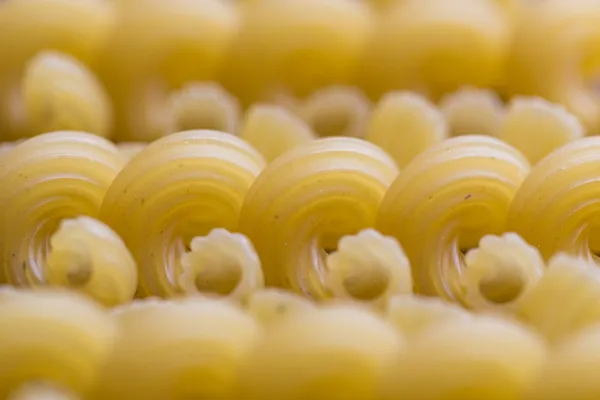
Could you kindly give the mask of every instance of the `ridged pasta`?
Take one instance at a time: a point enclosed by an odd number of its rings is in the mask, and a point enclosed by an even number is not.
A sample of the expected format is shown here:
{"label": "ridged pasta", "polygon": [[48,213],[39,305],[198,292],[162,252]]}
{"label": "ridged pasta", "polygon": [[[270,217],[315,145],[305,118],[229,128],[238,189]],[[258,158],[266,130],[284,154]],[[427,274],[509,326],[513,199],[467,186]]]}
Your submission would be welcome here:
{"label": "ridged pasta", "polygon": [[[77,59],[84,65],[93,65],[114,20],[112,2],[101,0],[28,0],[29,1],[4,1],[0,7],[0,25],[4,39],[0,44],[0,52],[3,56],[0,68],[0,131],[3,139],[12,139],[29,135],[25,118],[19,108],[19,101],[24,69],[27,62],[40,52],[49,49],[67,54]],[[62,79],[73,79],[84,85],[77,89],[86,95],[81,101],[92,101],[97,88],[93,84],[88,72],[79,69],[80,76],[68,78],[63,75]],[[74,112],[80,112],[82,104],[75,104],[68,102],[69,107],[74,107]],[[63,71],[52,70],[52,79],[58,78]],[[42,74],[40,84],[51,85]],[[101,119],[101,110],[97,109],[98,114],[93,117]],[[64,115],[68,115],[65,109],[59,111]],[[84,79],[79,80],[84,75]]]}
{"label": "ridged pasta", "polygon": [[187,84],[179,90],[173,92],[167,101],[167,106],[171,115],[171,124],[167,132],[172,133],[186,130],[199,129],[205,129],[216,130],[236,134],[240,118],[241,110],[236,98],[223,89],[220,85],[214,82],[203,83],[195,82]]}
{"label": "ridged pasta", "polygon": [[255,147],[264,157],[267,163],[289,150],[300,145],[307,143],[315,139],[316,135],[302,119],[283,107],[273,105],[259,104],[253,106],[247,111],[240,130],[240,137]]}
{"label": "ridged pasta", "polygon": [[448,137],[448,128],[443,116],[435,106],[420,95],[408,92],[391,92],[384,96],[375,107],[369,122],[366,139],[380,146],[390,154],[401,168],[406,166],[412,159],[433,145],[442,141]]}
{"label": "ridged pasta", "polygon": [[291,315],[313,309],[316,305],[310,299],[291,292],[275,288],[267,288],[262,290],[256,291],[249,297],[246,306],[249,313],[265,326],[270,326],[283,320]]}
{"label": "ridged pasta", "polygon": [[21,286],[62,285],[84,292],[109,305],[129,301],[134,294],[137,283],[135,263],[121,239],[107,227],[97,220],[103,198],[109,186],[122,167],[122,160],[116,148],[103,138],[88,133],[64,131],[40,135],[21,143],[0,160],[0,186],[4,188],[0,196],[0,261],[3,267],[0,273],[0,280]]}
{"label": "ridged pasta", "polygon": [[[102,205],[101,218],[121,236],[134,256],[139,266],[140,291],[148,295],[171,296],[183,292],[179,282],[183,271],[181,256],[187,251],[196,252],[188,247],[195,237],[205,236],[215,228],[222,228],[232,232],[237,231],[240,208],[248,190],[264,166],[264,161],[260,154],[248,144],[235,136],[223,132],[204,130],[192,130],[169,135],[150,144],[128,163],[110,186]],[[242,271],[240,280],[253,279],[257,262],[252,258],[248,259],[242,254],[235,254],[245,259],[242,264],[237,265]],[[233,244],[219,244],[217,240],[209,245],[228,246]],[[220,268],[218,264],[209,268]],[[240,271],[233,267],[232,272]]]}
{"label": "ridged pasta", "polygon": [[266,399],[286,399],[293,400],[334,398],[355,399],[376,399],[379,382],[384,372],[395,360],[404,348],[404,339],[394,329],[372,313],[356,308],[339,305],[310,310],[293,315],[268,330],[249,357],[240,374],[240,390],[237,398],[243,398],[251,400]]}
{"label": "ridged pasta", "polygon": [[583,127],[575,116],[567,111],[562,105],[554,104],[540,98],[516,97],[507,107],[506,116],[499,133],[498,137],[519,150],[526,156],[533,166],[551,152],[574,140],[582,138],[585,134]]}
{"label": "ridged pasta", "polygon": [[190,298],[177,300],[142,300],[123,306],[114,312],[114,316],[121,328],[119,337],[111,357],[104,368],[96,399],[189,399],[193,398],[232,399],[238,370],[262,333],[259,324],[242,310],[224,301]]}
{"label": "ridged pasta", "polygon": [[95,388],[101,367],[111,353],[118,332],[115,324],[105,310],[94,302],[71,292],[57,289],[39,288],[34,290],[16,289],[4,287],[0,291],[0,323],[2,327],[0,353],[0,397],[8,398],[9,394],[27,383],[44,382],[82,396],[88,395]]}
{"label": "ridged pasta", "polygon": [[518,311],[522,319],[537,329],[551,342],[557,342],[600,321],[600,306],[597,301],[600,296],[600,270],[594,265],[584,260],[572,257],[563,253],[559,253],[549,261],[547,270],[539,282],[525,299]]}
{"label": "ridged pasta", "polygon": [[416,292],[464,301],[464,291],[461,287],[459,277],[465,266],[461,250],[475,247],[483,235],[501,233],[504,229],[509,206],[517,190],[529,171],[527,160],[516,150],[497,139],[487,136],[469,135],[449,139],[430,148],[412,161],[390,187],[381,205],[376,226],[381,232],[397,238],[406,251],[411,263]]}
{"label": "ridged pasta", "polygon": [[366,133],[366,129],[370,112],[371,103],[360,90],[354,87],[340,86],[329,86],[316,91],[306,98],[303,103],[299,106],[299,113],[313,130],[318,135],[322,137],[337,136],[364,137]]}
{"label": "ridged pasta", "polygon": [[390,90],[411,90],[428,93],[436,99],[445,93],[454,91],[465,85],[488,87],[497,85],[503,78],[504,64],[511,40],[510,19],[498,2],[487,0],[458,0],[450,2],[443,0],[430,0],[414,1],[397,1],[381,14],[365,55],[360,80],[370,97],[377,98]]}
{"label": "ridged pasta", "polygon": [[118,18],[105,45],[98,71],[112,99],[115,115],[115,135],[121,141],[141,141],[152,140],[172,132],[172,113],[169,109],[169,95],[171,90],[179,88],[189,82],[209,81],[215,79],[238,29],[238,16],[234,5],[227,1],[215,0],[198,1],[190,0],[174,0],[167,2],[157,0],[115,1]]}
{"label": "ridged pasta", "polygon": [[538,376],[546,357],[546,347],[544,341],[534,333],[520,326],[502,319],[487,317],[479,317],[467,319],[453,319],[427,330],[413,340],[396,368],[390,368],[385,381],[382,400],[403,399],[436,400],[520,400],[528,392]]}
{"label": "ridged pasta", "polygon": [[519,234],[529,243],[537,247],[547,260],[560,250],[586,259],[595,259],[594,252],[600,250],[600,237],[596,222],[600,207],[598,203],[596,193],[600,183],[600,137],[589,137],[572,142],[556,150],[534,166],[517,193],[511,205],[506,228]]}
{"label": "ridged pasta", "polygon": [[243,3],[242,9],[243,23],[223,77],[227,87],[239,96],[243,104],[247,106],[257,101],[264,101],[263,96],[282,87],[287,88],[291,94],[302,98],[323,87],[335,84],[350,84],[356,72],[357,65],[366,45],[372,22],[369,7],[361,2],[352,0],[336,0],[324,2],[320,0],[262,0]]}
{"label": "ridged pasta", "polygon": [[374,225],[378,207],[388,187],[398,173],[393,160],[379,148],[363,140],[352,138],[327,138],[316,140],[287,152],[269,164],[253,185],[245,199],[240,218],[240,231],[248,236],[253,243],[261,259],[266,282],[270,286],[286,287],[320,300],[329,296],[329,291],[326,287],[327,271],[325,263],[325,250],[335,249],[339,239],[348,234],[353,234]]}
{"label": "ridged pasta", "polygon": [[500,98],[494,91],[487,89],[481,89],[469,87],[465,87],[443,97],[440,102],[439,107],[445,118],[449,127],[450,135],[457,136],[469,134],[480,134],[484,135],[497,136],[502,123],[505,111],[504,106]]}

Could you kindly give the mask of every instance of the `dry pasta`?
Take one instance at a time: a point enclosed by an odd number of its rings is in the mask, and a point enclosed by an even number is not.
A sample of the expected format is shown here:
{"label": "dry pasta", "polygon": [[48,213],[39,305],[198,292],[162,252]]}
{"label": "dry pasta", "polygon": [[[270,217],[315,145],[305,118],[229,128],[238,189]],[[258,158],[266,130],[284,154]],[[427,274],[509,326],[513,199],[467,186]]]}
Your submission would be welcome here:
{"label": "dry pasta", "polygon": [[246,196],[240,218],[240,230],[252,240],[262,261],[266,283],[271,286],[286,287],[318,299],[329,297],[327,286],[326,250],[336,249],[339,238],[373,226],[379,205],[388,187],[397,174],[397,169],[393,161],[379,148],[363,140],[352,138],[327,138],[313,141],[306,145],[293,149],[270,163],[256,181]]}
{"label": "dry pasta", "polygon": [[30,382],[20,387],[16,390],[12,392],[8,398],[8,400],[77,400],[79,397],[68,391],[45,382]]}
{"label": "dry pasta", "polygon": [[105,364],[96,399],[143,399],[158,398],[181,399],[200,398],[229,399],[235,388],[238,369],[260,336],[261,330],[259,324],[242,310],[226,302],[206,299],[189,298],[177,300],[140,300],[115,310],[114,317],[122,329],[111,358]]}
{"label": "dry pasta", "polygon": [[0,160],[0,184],[4,189],[0,196],[0,241],[2,250],[0,257],[3,268],[0,274],[2,281],[21,286],[38,285],[63,285],[88,294],[107,305],[129,301],[133,297],[137,284],[137,274],[134,260],[122,241],[112,230],[97,219],[105,193],[122,166],[122,160],[115,146],[104,139],[88,133],[64,131],[40,135],[21,143]]}
{"label": "dry pasta", "polygon": [[284,319],[299,312],[304,312],[317,306],[310,299],[288,291],[274,288],[267,288],[262,290],[256,291],[249,297],[246,306],[249,314],[253,316],[265,326],[269,326],[279,322]]}
{"label": "dry pasta", "polygon": [[45,382],[56,387],[81,396],[89,395],[95,388],[101,367],[110,354],[118,332],[114,322],[103,308],[95,303],[72,292],[54,289],[42,288],[27,290],[4,287],[0,290],[0,323],[2,327],[2,345],[0,349],[0,396],[4,398],[28,382],[38,387]]}
{"label": "dry pasta", "polygon": [[391,92],[384,96],[376,106],[369,121],[366,139],[380,146],[392,156],[401,168],[405,167],[412,159],[433,145],[442,141],[448,137],[448,128],[443,116],[436,107],[420,95],[408,92]]}
{"label": "dry pasta", "polygon": [[116,144],[117,148],[119,151],[124,161],[124,165],[132,159],[136,155],[144,149],[148,144],[147,142],[122,142]]}
{"label": "dry pasta", "polygon": [[[222,228],[232,232],[237,230],[240,208],[248,190],[264,166],[264,161],[260,154],[248,144],[235,136],[223,132],[204,130],[192,130],[169,135],[152,143],[135,156],[124,168],[109,188],[101,208],[100,218],[119,233],[133,254],[139,266],[140,291],[148,295],[171,296],[184,291],[179,282],[185,269],[182,264],[182,255],[189,253],[191,257],[210,257],[215,247],[230,247],[231,254],[215,255],[217,264],[209,263],[199,270],[193,266],[187,266],[206,278],[212,273],[215,280],[201,283],[203,288],[219,285],[226,276],[216,273],[218,269],[228,267],[231,274],[239,277],[237,285],[260,284],[258,265],[253,252],[229,232],[212,236],[203,246],[194,238],[208,235],[214,228]],[[195,276],[185,278],[195,281]]]}
{"label": "dry pasta", "polygon": [[387,192],[379,211],[377,227],[380,231],[397,238],[406,251],[411,263],[416,292],[464,301],[464,293],[458,278],[465,266],[461,251],[475,247],[483,235],[500,233],[504,228],[509,207],[514,195],[529,171],[527,160],[516,150],[497,139],[487,136],[469,135],[449,139],[432,147],[413,160],[398,177]]}

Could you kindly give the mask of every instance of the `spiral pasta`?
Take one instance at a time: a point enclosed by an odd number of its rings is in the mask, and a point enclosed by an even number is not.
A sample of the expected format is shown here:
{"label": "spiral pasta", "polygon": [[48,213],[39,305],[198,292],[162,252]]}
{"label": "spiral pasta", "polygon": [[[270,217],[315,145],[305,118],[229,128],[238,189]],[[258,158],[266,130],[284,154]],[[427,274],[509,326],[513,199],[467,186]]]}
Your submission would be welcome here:
{"label": "spiral pasta", "polygon": [[[240,208],[248,190],[264,166],[264,160],[257,151],[244,141],[227,133],[204,130],[192,130],[169,135],[150,144],[128,163],[110,186],[101,208],[100,217],[121,236],[134,256],[140,268],[140,289],[143,293],[164,296],[171,296],[182,292],[179,282],[183,270],[181,257],[195,237],[205,236],[215,228],[223,228],[229,231],[237,231]],[[243,251],[236,256],[242,257],[244,263],[232,265],[230,270],[237,275],[241,268],[240,282],[254,281],[256,262],[250,252]],[[233,244],[218,244],[218,240],[211,245],[218,246],[228,246]],[[229,264],[231,259],[219,258]],[[211,269],[225,266],[213,265]]]}
{"label": "spiral pasta", "polygon": [[108,314],[95,303],[72,292],[54,289],[40,288],[33,290],[16,289],[4,287],[0,290],[0,323],[2,327],[0,353],[0,397],[8,398],[9,394],[27,383],[47,382],[49,384],[81,396],[88,395],[95,387],[101,367],[109,355],[117,335],[117,328]]}
{"label": "spiral pasta", "polygon": [[439,105],[449,127],[450,132],[452,136],[457,136],[469,134],[480,134],[493,136],[497,136],[504,116],[504,107],[502,102],[498,95],[493,91],[488,89],[480,89],[469,87],[464,87],[455,92],[448,94],[442,98]]}
{"label": "spiral pasta", "polygon": [[114,316],[122,330],[111,357],[104,368],[96,399],[129,399],[154,398],[173,399],[208,398],[229,399],[235,389],[235,382],[238,370],[260,336],[261,330],[256,321],[240,309],[226,302],[206,299],[189,298],[177,300],[142,300],[123,306],[114,312]]}
{"label": "spiral pasta", "polygon": [[556,150],[534,166],[517,193],[511,205],[507,220],[507,229],[518,233],[529,243],[537,247],[547,260],[560,250],[587,259],[595,259],[594,253],[600,249],[600,238],[596,223],[599,207],[595,193],[599,183],[600,176],[597,171],[600,166],[600,158],[598,154],[600,147],[600,137],[589,137],[572,142]]}
{"label": "spiral pasta", "polygon": [[390,369],[385,381],[382,399],[386,400],[407,398],[408,399],[435,400],[450,399],[473,400],[487,399],[502,400],[508,399],[515,400],[522,399],[534,383],[545,361],[546,347],[542,339],[532,332],[520,326],[501,319],[486,317],[450,320],[424,332],[413,340],[396,368]]}
{"label": "spiral pasta", "polygon": [[[166,2],[157,0],[114,1],[118,18],[105,45],[98,71],[110,95],[114,106],[115,120],[115,135],[121,141],[141,141],[152,140],[172,132],[173,128],[170,92],[189,82],[211,81],[215,78],[238,28],[238,16],[234,5],[227,1],[215,0],[199,1],[187,0],[177,0]],[[184,91],[174,96],[185,97],[189,94]],[[198,104],[192,95],[191,105]]]}
{"label": "spiral pasta", "polygon": [[279,322],[284,319],[299,312],[309,311],[316,306],[310,299],[291,292],[273,288],[268,288],[263,290],[255,291],[249,298],[246,305],[248,312],[264,325],[269,326]]}
{"label": "spiral pasta", "polygon": [[313,130],[318,135],[323,137],[336,136],[365,137],[366,132],[366,128],[370,111],[370,102],[360,90],[354,87],[338,86],[330,86],[316,91],[307,98],[304,101],[299,107],[299,113]]}
{"label": "spiral pasta", "polygon": [[374,225],[377,210],[385,192],[397,174],[397,169],[393,161],[382,150],[363,140],[351,138],[327,138],[313,141],[290,151],[270,163],[256,181],[246,196],[240,218],[240,229],[254,244],[262,262],[266,283],[271,286],[290,287],[296,291],[321,300],[329,296],[326,281],[325,249],[335,249],[339,239],[347,234],[352,234]]}
{"label": "spiral pasta", "polygon": [[241,383],[238,398],[257,399],[290,399],[290,400],[335,398],[354,399],[373,399],[377,394],[379,381],[384,372],[394,361],[404,348],[404,340],[393,328],[375,315],[360,309],[346,306],[329,306],[298,313],[289,317],[268,331],[251,354],[240,374]]}
{"label": "spiral pasta", "polygon": [[40,135],[21,143],[0,160],[0,184],[4,189],[0,195],[0,262],[3,267],[0,273],[2,281],[21,286],[55,284],[64,285],[84,292],[109,305],[131,300],[137,284],[135,263],[121,239],[105,225],[93,219],[98,217],[101,203],[109,186],[122,167],[122,159],[114,146],[104,139],[88,133],[64,131]]}
{"label": "spiral pasta", "polygon": [[433,145],[448,137],[448,128],[443,116],[437,108],[423,97],[414,93],[404,92],[391,92],[382,98],[375,108],[369,122],[366,139],[380,146],[392,156],[400,167],[404,167],[415,157]]}
{"label": "spiral pasta", "polygon": [[240,133],[240,137],[248,142],[256,148],[264,157],[268,163],[280,155],[293,148],[312,141],[317,137],[307,124],[299,117],[295,115],[281,106],[259,104],[251,107],[247,112],[241,127]]}
{"label": "spiral pasta", "polygon": [[533,166],[549,153],[574,140],[582,138],[586,133],[577,118],[560,105],[554,104],[539,98],[532,98],[516,97],[508,106],[505,119],[500,130],[498,137],[519,150],[529,159]]}
{"label": "spiral pasta", "polygon": [[439,295],[446,298],[464,301],[464,293],[458,278],[464,267],[461,250],[475,247],[483,235],[503,232],[509,206],[517,190],[529,171],[527,160],[515,149],[495,138],[475,135],[469,135],[449,139],[430,148],[412,161],[390,187],[381,205],[376,226],[382,232],[397,238],[406,251],[411,263],[416,292]]}

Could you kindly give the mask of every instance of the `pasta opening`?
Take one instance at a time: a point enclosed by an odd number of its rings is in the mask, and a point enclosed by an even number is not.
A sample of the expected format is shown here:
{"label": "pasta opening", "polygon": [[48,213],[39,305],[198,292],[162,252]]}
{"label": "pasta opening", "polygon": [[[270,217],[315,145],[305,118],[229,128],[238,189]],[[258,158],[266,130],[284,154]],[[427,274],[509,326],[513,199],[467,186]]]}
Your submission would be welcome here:
{"label": "pasta opening", "polygon": [[310,123],[314,131],[321,137],[342,136],[346,136],[351,129],[353,124],[352,117],[349,110],[340,107],[338,108],[332,108],[323,112],[317,112],[311,119]]}
{"label": "pasta opening", "polygon": [[219,263],[218,265],[208,266],[198,271],[194,281],[197,289],[200,293],[220,295],[221,296],[228,296],[234,291],[241,282],[243,273],[242,267],[239,263],[233,262]]}
{"label": "pasta opening", "polygon": [[59,272],[63,271],[66,283],[69,287],[76,288],[81,288],[87,285],[92,280],[93,270],[93,261],[90,254],[86,250],[64,249],[56,247],[50,254],[48,259],[49,269]]}
{"label": "pasta opening", "polygon": [[516,300],[525,289],[526,283],[522,275],[516,272],[516,269],[502,270],[494,271],[493,273],[483,277],[479,284],[479,291],[484,298],[494,304],[505,304]]}
{"label": "pasta opening", "polygon": [[357,271],[352,271],[344,280],[344,286],[347,293],[353,298],[360,301],[372,301],[377,299],[386,293],[390,285],[391,278],[387,269],[381,266],[372,265],[371,268],[357,268]]}

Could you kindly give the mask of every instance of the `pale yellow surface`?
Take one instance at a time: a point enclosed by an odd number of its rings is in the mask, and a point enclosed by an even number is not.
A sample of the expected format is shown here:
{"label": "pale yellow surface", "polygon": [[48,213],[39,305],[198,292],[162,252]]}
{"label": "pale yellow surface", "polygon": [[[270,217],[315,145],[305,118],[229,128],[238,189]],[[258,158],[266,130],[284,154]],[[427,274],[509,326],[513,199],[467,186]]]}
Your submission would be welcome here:
{"label": "pale yellow surface", "polygon": [[129,162],[132,158],[144,149],[148,144],[147,142],[122,142],[116,144],[117,149],[118,149],[122,156],[124,161],[124,165]]}
{"label": "pale yellow surface", "polygon": [[254,317],[265,326],[269,326],[278,323],[291,315],[317,307],[315,303],[309,299],[289,291],[273,288],[264,288],[266,289],[256,291],[252,293],[246,304],[248,313]]}
{"label": "pale yellow surface", "polygon": [[150,144],[126,165],[108,190],[99,217],[120,235],[132,253],[140,269],[140,291],[149,295],[171,296],[181,292],[178,281],[182,271],[180,258],[194,237],[207,235],[213,228],[223,228],[233,232],[237,231],[239,215],[244,197],[265,163],[261,155],[247,143],[232,135],[222,132],[203,130],[192,130],[169,135]]}
{"label": "pale yellow surface", "polygon": [[411,263],[416,292],[463,301],[465,292],[459,285],[459,276],[464,266],[461,250],[476,247],[481,237],[487,234],[498,234],[504,231],[508,209],[517,190],[529,172],[528,162],[518,151],[497,139],[486,136],[469,135],[448,139],[423,152],[408,165],[389,188],[380,208],[376,227],[383,233],[397,238],[405,250]]}
{"label": "pale yellow surface", "polygon": [[349,138],[327,138],[316,140],[287,152],[268,165],[247,194],[240,216],[240,229],[253,243],[261,259],[267,285],[285,287],[316,298],[328,297],[329,293],[325,286],[326,275],[325,250],[334,250],[340,238],[374,226],[377,211],[387,189],[398,173],[393,160],[378,147],[361,139]]}

